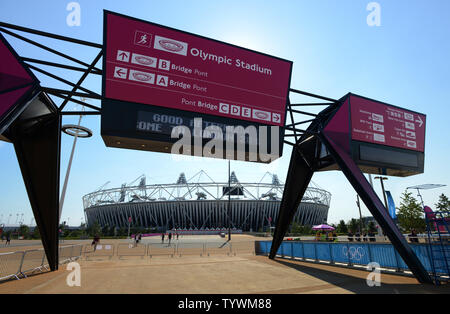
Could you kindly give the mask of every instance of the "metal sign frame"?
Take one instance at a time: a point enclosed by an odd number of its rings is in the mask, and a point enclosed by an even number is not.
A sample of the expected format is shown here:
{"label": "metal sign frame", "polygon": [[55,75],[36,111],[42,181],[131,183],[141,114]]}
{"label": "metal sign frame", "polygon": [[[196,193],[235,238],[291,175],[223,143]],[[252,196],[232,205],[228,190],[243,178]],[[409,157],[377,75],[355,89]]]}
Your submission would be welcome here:
{"label": "metal sign frame", "polygon": [[[81,86],[88,75],[102,75],[103,71],[95,66],[103,54],[103,45],[66,37],[0,22],[0,31],[83,66],[71,66],[22,56],[18,56],[30,69],[69,85],[72,89],[60,89],[49,87],[39,87],[40,99],[50,113],[42,116],[33,116],[28,120],[17,118],[7,130],[14,145],[24,179],[30,201],[42,239],[51,270],[57,270],[58,264],[59,189],[61,125],[62,115],[101,115],[101,108],[73,98],[80,97],[102,100],[102,95]],[[337,163],[366,205],[377,220],[406,263],[420,282],[432,283],[431,279],[393,222],[383,205],[355,162],[335,145],[330,137],[323,131],[327,121],[332,117],[339,104],[338,100],[293,89],[288,91],[317,99],[326,103],[309,103],[291,104],[288,100],[286,115],[290,115],[291,123],[287,125],[286,116],[284,130],[289,131],[284,137],[284,143],[293,147],[286,183],[269,258],[274,258],[292,219],[295,210],[298,206],[315,171],[322,167]],[[99,49],[101,50],[90,64],[84,62],[15,33],[7,29],[29,33]],[[40,64],[83,73],[76,83],[71,82],[38,67],[32,64]],[[68,102],[80,104],[93,110],[87,111],[63,111]],[[293,108],[310,106],[328,106],[318,114]],[[59,108],[46,94],[64,99]],[[294,113],[308,116],[307,120],[295,120]],[[330,152],[330,156],[320,156],[323,146]],[[301,129],[300,125],[310,123],[308,129]],[[36,152],[45,150],[46,154],[38,156]],[[35,127],[30,129],[30,121],[35,123]],[[293,137],[294,141],[286,140]],[[39,165],[35,164],[39,159]]]}
{"label": "metal sign frame", "polygon": [[[348,151],[336,143],[333,137],[324,130],[328,122],[330,122],[340,107],[342,100],[335,100],[321,96],[290,89],[293,92],[320,99],[330,101],[326,103],[298,104],[298,106],[327,105],[325,109],[315,116],[313,120],[298,121],[294,120],[292,106],[288,107],[292,122],[289,128],[293,133],[295,143],[289,142],[293,147],[289,168],[277,223],[272,242],[269,258],[274,259],[295,214],[295,210],[300,203],[306,189],[314,173],[324,166],[331,166],[336,163],[382,228],[400,255],[418,280],[422,283],[433,283],[431,278],[412,249],[408,244],[374,190]],[[312,122],[307,129],[297,129],[296,126],[308,122]],[[324,160],[322,153],[324,147],[328,153]],[[299,112],[310,116],[308,112]]]}

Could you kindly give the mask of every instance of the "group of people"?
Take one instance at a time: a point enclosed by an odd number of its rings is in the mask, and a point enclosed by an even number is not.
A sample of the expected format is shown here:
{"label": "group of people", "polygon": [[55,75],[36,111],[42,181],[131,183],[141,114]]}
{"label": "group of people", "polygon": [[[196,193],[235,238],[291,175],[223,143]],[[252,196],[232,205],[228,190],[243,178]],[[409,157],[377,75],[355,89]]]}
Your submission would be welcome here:
{"label": "group of people", "polygon": [[[171,231],[170,233],[169,231],[168,235],[169,245],[171,242],[172,236],[173,236]],[[162,243],[164,243],[165,235],[164,231],[161,236],[162,239]],[[176,236],[177,241],[179,237],[179,234],[178,233],[175,234]]]}
{"label": "group of people", "polygon": [[349,242],[353,242],[354,239],[357,242],[361,242],[361,241],[365,242],[370,241],[370,242],[374,242],[376,241],[375,234],[372,232],[367,232],[369,233],[364,232],[362,235],[358,232],[356,232],[354,236],[350,230],[347,235],[348,239]]}
{"label": "group of people", "polygon": [[[94,252],[95,252],[100,241],[100,239],[99,235],[95,235],[91,244],[91,248],[93,245],[93,248]],[[134,236],[134,246],[135,248],[142,239],[142,235],[143,234],[139,233]]]}
{"label": "group of people", "polygon": [[338,240],[337,235],[335,232],[324,232],[318,231],[316,234],[316,241],[323,241],[330,242],[334,242]]}
{"label": "group of people", "polygon": [[417,233],[415,229],[412,229],[410,234],[408,236],[411,243],[418,243],[419,241],[419,239]]}
{"label": "group of people", "polygon": [[143,234],[139,233],[135,235],[134,238],[134,246],[136,247],[138,244],[142,239],[142,235]]}
{"label": "group of people", "polygon": [[[349,231],[347,235],[348,241],[351,242],[355,241],[356,242],[362,242],[360,241],[368,242],[366,241],[374,242],[376,241],[374,232],[367,232],[369,233],[364,232],[362,235],[358,232],[354,234],[350,231]],[[337,236],[335,232],[327,232],[317,231],[315,239],[316,241],[337,242],[338,240]]]}
{"label": "group of people", "polygon": [[[10,245],[10,239],[11,241],[10,236],[10,235],[8,232],[6,235],[6,241],[5,246]],[[5,239],[5,235],[2,234],[1,239],[2,237],[2,243]]]}

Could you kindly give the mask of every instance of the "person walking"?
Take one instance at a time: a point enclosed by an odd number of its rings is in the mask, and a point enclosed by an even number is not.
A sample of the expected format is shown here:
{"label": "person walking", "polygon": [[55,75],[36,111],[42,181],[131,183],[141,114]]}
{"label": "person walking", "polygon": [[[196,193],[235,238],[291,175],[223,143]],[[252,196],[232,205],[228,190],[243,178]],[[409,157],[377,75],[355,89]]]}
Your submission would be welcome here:
{"label": "person walking", "polygon": [[171,244],[172,233],[170,232],[168,233],[169,245]]}
{"label": "person walking", "polygon": [[10,235],[8,232],[6,236],[6,241],[5,246],[8,245],[10,245]]}
{"label": "person walking", "polygon": [[361,242],[361,237],[359,231],[355,234],[355,239],[357,242]]}
{"label": "person walking", "polygon": [[336,232],[334,232],[332,233],[333,241],[334,242],[338,242],[338,240]]}
{"label": "person walking", "polygon": [[162,234],[162,243],[164,243],[165,233],[164,231]]}
{"label": "person walking", "polygon": [[370,242],[374,242],[376,241],[375,234],[371,231],[370,230],[368,234],[369,240]]}
{"label": "person walking", "polygon": [[134,247],[138,247],[137,246],[139,242],[139,236],[140,235],[136,234],[134,236]]}
{"label": "person walking", "polygon": [[349,231],[347,237],[348,235],[348,240],[349,242],[353,242],[353,235],[351,231]]}
{"label": "person walking", "polygon": [[417,234],[415,229],[412,229],[411,232],[410,236],[409,234],[410,242],[412,243],[416,243],[420,242],[418,240]]}
{"label": "person walking", "polygon": [[93,239],[92,244],[91,242],[91,247],[94,246],[94,251],[95,253],[98,244],[100,240],[100,239],[99,235],[96,234]]}

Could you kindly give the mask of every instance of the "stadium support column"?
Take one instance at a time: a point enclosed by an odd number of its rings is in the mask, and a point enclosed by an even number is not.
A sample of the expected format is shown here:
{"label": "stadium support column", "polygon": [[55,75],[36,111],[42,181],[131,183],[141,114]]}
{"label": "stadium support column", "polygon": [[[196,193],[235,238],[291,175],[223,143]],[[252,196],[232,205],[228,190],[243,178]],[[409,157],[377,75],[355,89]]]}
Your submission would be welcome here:
{"label": "stadium support column", "polygon": [[356,164],[345,150],[324,133],[320,132],[319,135],[323,144],[325,145],[344,174],[355,190],[359,195],[373,216],[380,225],[397,251],[419,282],[424,283],[432,283],[432,279],[412,249],[408,244],[390,216],[388,212],[363,174]]}
{"label": "stadium support column", "polygon": [[60,164],[61,124],[61,117],[53,103],[48,102],[43,106],[44,101],[49,99],[41,95],[42,102],[32,103],[22,116],[15,121],[11,130],[11,137],[28,195],[50,268],[53,272],[58,269],[58,243],[59,203]]}
{"label": "stadium support column", "polygon": [[314,171],[310,162],[315,160],[314,159],[316,140],[312,139],[311,141],[304,142],[301,148],[293,147],[291,157],[289,168],[284,190],[281,204],[274,234],[269,258],[273,259],[275,256],[278,249],[282,242],[288,228],[299,206],[305,192],[311,180]]}

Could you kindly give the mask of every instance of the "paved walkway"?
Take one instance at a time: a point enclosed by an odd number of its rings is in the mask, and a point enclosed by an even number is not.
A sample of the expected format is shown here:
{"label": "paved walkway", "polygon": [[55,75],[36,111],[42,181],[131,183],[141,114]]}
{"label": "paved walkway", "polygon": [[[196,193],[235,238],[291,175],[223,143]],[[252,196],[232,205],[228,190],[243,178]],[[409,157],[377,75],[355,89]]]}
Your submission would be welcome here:
{"label": "paved walkway", "polygon": [[102,293],[165,294],[258,294],[336,293],[340,294],[363,293],[450,293],[450,285],[438,287],[419,284],[414,278],[387,274],[381,274],[381,287],[370,287],[365,283],[368,272],[364,271],[281,259],[269,260],[266,256],[243,255],[237,256],[218,256],[200,257],[200,256],[141,258],[132,257],[125,259],[79,261],[81,268],[81,287],[70,287],[65,283],[69,273],[66,269],[67,265],[61,265],[59,271],[41,274],[17,281],[11,281],[0,284],[0,294],[15,293],[37,294],[62,293],[75,294],[79,293],[88,294]]}

